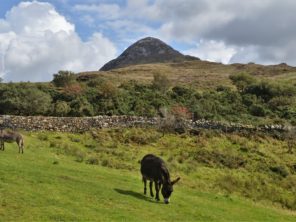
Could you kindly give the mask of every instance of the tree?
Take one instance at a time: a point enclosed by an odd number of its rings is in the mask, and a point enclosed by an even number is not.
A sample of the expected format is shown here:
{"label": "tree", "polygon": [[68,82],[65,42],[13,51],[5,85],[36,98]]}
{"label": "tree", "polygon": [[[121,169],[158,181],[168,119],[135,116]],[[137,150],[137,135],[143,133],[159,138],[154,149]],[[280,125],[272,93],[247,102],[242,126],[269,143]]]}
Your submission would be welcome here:
{"label": "tree", "polygon": [[55,86],[60,87],[64,87],[68,85],[70,85],[76,82],[76,77],[75,73],[74,73],[70,71],[62,71],[62,70],[58,72],[59,73],[53,75],[53,79],[52,81]]}

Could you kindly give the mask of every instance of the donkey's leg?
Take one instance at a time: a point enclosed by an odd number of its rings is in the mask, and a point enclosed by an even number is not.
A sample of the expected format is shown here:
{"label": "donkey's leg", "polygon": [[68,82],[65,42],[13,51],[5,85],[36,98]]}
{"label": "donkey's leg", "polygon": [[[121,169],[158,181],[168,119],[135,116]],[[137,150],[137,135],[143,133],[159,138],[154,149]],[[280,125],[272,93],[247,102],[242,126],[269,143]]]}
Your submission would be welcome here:
{"label": "donkey's leg", "polygon": [[155,185],[156,194],[156,198],[155,198],[158,202],[160,200],[159,197],[159,191],[160,187],[158,182],[156,181],[154,181]]}
{"label": "donkey's leg", "polygon": [[149,185],[150,187],[150,196],[153,197],[154,197],[153,190],[152,191],[153,181],[150,181]]}
{"label": "donkey's leg", "polygon": [[20,150],[22,154],[24,153],[23,148],[23,144],[24,143],[20,142]]}
{"label": "donkey's leg", "polygon": [[24,142],[23,138],[20,142],[22,153],[23,155],[24,151]]}
{"label": "donkey's leg", "polygon": [[147,187],[146,189],[147,182],[146,178],[143,177],[142,179],[144,184],[144,195],[146,195],[146,193]]}
{"label": "donkey's leg", "polygon": [[23,145],[21,140],[16,142],[18,143],[17,144],[19,149],[19,153],[23,153]]}
{"label": "donkey's leg", "polygon": [[20,154],[21,152],[21,145],[19,141],[15,142],[17,143],[19,151]]}

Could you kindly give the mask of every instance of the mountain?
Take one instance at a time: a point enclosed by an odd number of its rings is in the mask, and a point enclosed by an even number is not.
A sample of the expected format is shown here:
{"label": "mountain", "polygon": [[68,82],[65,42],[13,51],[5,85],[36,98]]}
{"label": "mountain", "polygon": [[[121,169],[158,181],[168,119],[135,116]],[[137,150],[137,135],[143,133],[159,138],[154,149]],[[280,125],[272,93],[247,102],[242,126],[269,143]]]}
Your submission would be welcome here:
{"label": "mountain", "polygon": [[195,60],[199,60],[198,58],[191,56],[184,55],[162,41],[156,38],[151,37],[147,37],[136,42],[127,48],[120,56],[115,59],[110,61],[103,66],[99,71],[107,71],[113,69],[125,67],[130,65],[145,64],[154,63],[177,62]]}

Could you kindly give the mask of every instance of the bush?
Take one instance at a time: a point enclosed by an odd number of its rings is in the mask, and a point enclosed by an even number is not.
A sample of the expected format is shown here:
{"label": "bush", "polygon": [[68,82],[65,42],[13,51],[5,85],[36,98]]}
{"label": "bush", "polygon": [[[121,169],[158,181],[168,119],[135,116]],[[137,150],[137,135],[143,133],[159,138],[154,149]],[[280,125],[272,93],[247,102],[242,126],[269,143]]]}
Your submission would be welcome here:
{"label": "bush", "polygon": [[188,110],[186,107],[176,104],[171,107],[169,111],[168,112],[166,108],[162,108],[161,111],[162,117],[159,122],[159,128],[163,133],[168,132],[176,132],[180,134],[185,133],[186,131],[186,120],[190,119],[192,115]]}
{"label": "bush", "polygon": [[86,156],[87,155],[83,152],[78,150],[77,152],[76,150],[74,157],[75,155],[75,160],[78,162],[83,162],[83,161]]}
{"label": "bush", "polygon": [[51,96],[35,87],[30,85],[22,84],[16,85],[12,84],[11,86],[4,89],[0,95],[1,100],[0,101],[0,106],[3,111],[8,114],[21,115],[46,115],[50,111],[52,99]]}
{"label": "bush", "polygon": [[55,103],[54,110],[55,115],[60,116],[67,116],[67,114],[71,111],[71,107],[69,106],[67,102],[63,101],[58,101]]}
{"label": "bush", "polygon": [[274,167],[270,167],[270,170],[275,173],[283,177],[287,177],[289,174],[288,170],[284,167],[282,166],[272,166]]}
{"label": "bush", "polygon": [[87,164],[96,165],[100,164],[99,163],[99,159],[97,157],[93,156],[89,158],[86,160],[86,162]]}
{"label": "bush", "polygon": [[89,103],[85,97],[80,97],[72,101],[70,105],[71,107],[70,115],[73,116],[93,116],[94,114],[93,106]]}
{"label": "bush", "polygon": [[261,105],[259,104],[256,104],[252,105],[249,109],[251,114],[255,116],[262,117],[266,116],[267,112],[265,108]]}
{"label": "bush", "polygon": [[230,75],[230,79],[237,88],[238,90],[242,92],[250,85],[256,82],[256,79],[254,77],[247,73],[237,73],[239,74]]}
{"label": "bush", "polygon": [[155,73],[154,76],[153,83],[152,81],[152,86],[156,89],[164,93],[165,92],[169,89],[170,85],[170,82],[167,76],[163,74],[157,73]]}
{"label": "bush", "polygon": [[38,139],[42,141],[48,141],[48,135],[47,134],[39,133],[37,136]]}
{"label": "bush", "polygon": [[55,74],[53,75],[53,79],[52,81],[55,86],[60,87],[64,87],[72,84],[76,82],[76,77],[75,73],[74,73],[70,71],[62,71],[62,70]]}

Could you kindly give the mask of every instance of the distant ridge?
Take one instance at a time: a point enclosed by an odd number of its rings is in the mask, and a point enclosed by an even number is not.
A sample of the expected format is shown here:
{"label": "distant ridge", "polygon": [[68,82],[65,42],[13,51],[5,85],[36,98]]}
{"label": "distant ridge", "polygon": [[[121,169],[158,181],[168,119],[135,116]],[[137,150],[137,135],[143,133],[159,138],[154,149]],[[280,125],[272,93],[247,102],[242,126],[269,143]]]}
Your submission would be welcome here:
{"label": "distant ridge", "polygon": [[156,38],[151,37],[147,37],[136,42],[130,46],[117,58],[110,61],[103,66],[99,71],[107,71],[113,69],[125,67],[130,65],[145,64],[154,63],[177,62],[194,60],[198,60],[200,59],[192,56],[184,55],[162,41]]}

